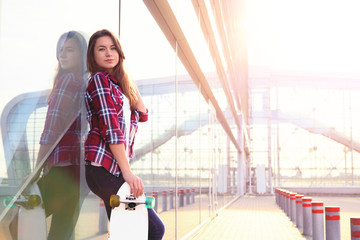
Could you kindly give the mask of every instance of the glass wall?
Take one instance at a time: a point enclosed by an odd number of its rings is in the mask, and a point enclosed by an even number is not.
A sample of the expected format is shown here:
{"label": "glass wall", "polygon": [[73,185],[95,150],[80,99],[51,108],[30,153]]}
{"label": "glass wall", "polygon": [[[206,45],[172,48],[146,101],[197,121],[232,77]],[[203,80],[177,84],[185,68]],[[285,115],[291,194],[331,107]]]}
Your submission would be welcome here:
{"label": "glass wall", "polygon": [[[102,201],[87,188],[83,168],[83,144],[88,130],[83,109],[83,92],[88,75],[80,77],[78,82],[64,93],[68,98],[61,103],[61,112],[56,124],[57,137],[48,143],[46,149],[40,146],[46,127],[47,115],[52,111],[48,97],[52,92],[59,56],[59,41],[62,35],[70,31],[81,39],[78,45],[85,63],[86,44],[90,35],[100,29],[108,29],[118,35],[124,51],[126,68],[137,85],[149,112],[149,121],[140,124],[135,143],[135,156],[130,161],[132,170],[144,181],[146,195],[156,197],[155,209],[166,226],[165,239],[179,239],[189,234],[237,196],[236,184],[238,152],[216,117],[216,111],[201,93],[202,85],[194,82],[148,10],[142,1],[107,1],[85,0],[78,1],[58,0],[49,2],[38,0],[0,0],[0,71],[4,85],[0,90],[1,132],[0,151],[0,239],[11,239],[28,231],[20,225],[24,219],[20,213],[24,208],[19,201],[27,201],[30,193],[39,192],[35,188],[38,178],[35,174],[40,160],[47,166],[43,172],[44,176],[51,171],[51,164],[46,161],[54,152],[69,128],[76,129],[76,142],[70,147],[75,148],[77,162],[73,163],[80,176],[80,188],[74,190],[74,234],[68,239],[106,239],[108,235],[108,222]],[[179,22],[191,40],[195,55],[207,79],[222,110],[228,109],[226,98],[207,47],[192,5],[181,1],[170,1]],[[51,231],[52,219],[51,214],[46,220],[40,217],[33,220],[36,231]],[[236,132],[233,116],[227,116],[232,131]],[[187,19],[188,13],[192,15],[191,19]],[[39,239],[46,239],[45,234]]]}
{"label": "glass wall", "polygon": [[[293,78],[287,75],[270,78],[271,86],[268,95],[268,89],[260,88],[259,82],[267,82],[257,79],[257,87],[251,90],[252,106],[252,136],[258,136],[252,142],[252,167],[254,168],[258,165],[269,167],[269,157],[276,186],[291,187],[338,186],[350,186],[357,185],[359,181],[359,144],[357,140],[358,130],[359,110],[353,106],[358,100],[358,84],[351,79],[343,78],[344,85],[339,87],[337,77],[326,79],[326,86],[318,87],[314,82],[322,80],[313,76],[303,76],[302,85],[297,87],[291,87],[295,84]],[[352,90],[347,86],[352,85]],[[269,105],[269,94],[271,101]],[[270,157],[267,151],[271,152]],[[282,80],[277,82],[277,78]]]}

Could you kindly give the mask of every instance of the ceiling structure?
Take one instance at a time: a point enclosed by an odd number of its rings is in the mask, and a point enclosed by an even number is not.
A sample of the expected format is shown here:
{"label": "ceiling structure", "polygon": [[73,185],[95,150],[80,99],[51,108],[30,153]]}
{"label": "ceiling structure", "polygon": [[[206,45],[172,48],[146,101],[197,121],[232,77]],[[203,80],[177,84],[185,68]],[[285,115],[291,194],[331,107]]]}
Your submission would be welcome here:
{"label": "ceiling structure", "polygon": [[[227,100],[230,111],[237,129],[242,129],[249,123],[248,118],[248,75],[247,48],[245,22],[245,0],[231,0],[227,1],[213,0],[208,1],[208,6],[204,0],[191,0],[199,21],[201,29],[208,42],[209,51],[215,66],[220,81]],[[230,123],[224,114],[225,109],[221,109],[207,78],[201,68],[192,50],[177,18],[168,1],[152,0],[144,0],[145,4],[184,66],[206,101],[213,106],[216,112],[216,117],[239,152],[243,151],[236,137],[233,133]],[[210,16],[214,16],[214,20],[216,27],[212,26]],[[217,36],[220,40],[220,47],[215,40]],[[221,52],[223,53],[224,63],[221,58]],[[243,124],[238,116],[242,115]],[[214,35],[217,31],[218,36]]]}

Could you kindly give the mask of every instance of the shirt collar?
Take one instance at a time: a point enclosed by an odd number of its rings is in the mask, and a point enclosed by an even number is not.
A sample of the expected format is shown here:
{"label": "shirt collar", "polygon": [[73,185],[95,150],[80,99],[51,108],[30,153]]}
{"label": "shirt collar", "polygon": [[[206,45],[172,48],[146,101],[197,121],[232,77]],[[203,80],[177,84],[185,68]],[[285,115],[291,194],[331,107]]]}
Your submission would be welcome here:
{"label": "shirt collar", "polygon": [[103,72],[103,73],[105,77],[110,79],[111,81],[117,85],[119,85],[118,81],[109,73],[107,72]]}

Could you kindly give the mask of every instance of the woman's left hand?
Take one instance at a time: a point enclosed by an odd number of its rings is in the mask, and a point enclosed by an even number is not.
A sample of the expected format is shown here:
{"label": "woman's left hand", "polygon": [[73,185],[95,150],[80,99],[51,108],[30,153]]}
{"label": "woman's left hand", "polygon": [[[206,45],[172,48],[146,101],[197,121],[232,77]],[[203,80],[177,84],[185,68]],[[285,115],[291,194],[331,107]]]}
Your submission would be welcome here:
{"label": "woman's left hand", "polygon": [[137,176],[131,172],[124,172],[122,173],[125,181],[129,184],[130,188],[130,192],[137,198],[141,196],[144,192],[144,186],[142,180]]}

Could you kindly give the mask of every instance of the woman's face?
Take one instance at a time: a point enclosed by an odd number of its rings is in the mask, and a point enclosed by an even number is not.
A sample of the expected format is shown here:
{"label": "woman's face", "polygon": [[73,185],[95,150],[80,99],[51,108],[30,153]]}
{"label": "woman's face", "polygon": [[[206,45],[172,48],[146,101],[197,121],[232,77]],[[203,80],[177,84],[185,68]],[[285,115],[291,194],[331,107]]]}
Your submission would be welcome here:
{"label": "woman's face", "polygon": [[61,68],[67,71],[76,71],[80,69],[81,63],[81,53],[75,39],[69,38],[64,41],[60,49],[59,56],[59,61]]}
{"label": "woman's face", "polygon": [[103,68],[110,73],[112,73],[113,68],[118,64],[119,60],[119,54],[114,43],[110,37],[108,36],[104,36],[97,39],[95,44],[94,51],[94,55],[95,61],[99,66]]}

